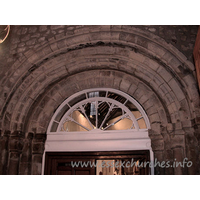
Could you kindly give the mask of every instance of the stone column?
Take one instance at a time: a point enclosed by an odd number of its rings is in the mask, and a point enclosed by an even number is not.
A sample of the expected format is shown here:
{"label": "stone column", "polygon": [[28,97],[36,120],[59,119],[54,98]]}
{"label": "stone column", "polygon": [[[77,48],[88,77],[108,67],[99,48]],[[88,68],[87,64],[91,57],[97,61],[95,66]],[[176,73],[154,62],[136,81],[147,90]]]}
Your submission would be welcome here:
{"label": "stone column", "polygon": [[1,132],[0,145],[0,175],[6,175],[7,173],[8,157],[8,146],[10,134],[10,131],[5,131],[4,134]]}
{"label": "stone column", "polygon": [[153,130],[149,130],[149,136],[151,140],[151,144],[153,152],[154,152],[154,166],[155,166],[154,170],[154,174],[156,175],[160,175],[165,174],[165,169],[161,167],[160,168],[160,164],[164,161],[164,143],[162,135],[157,132]]}
{"label": "stone column", "polygon": [[197,150],[197,159],[196,163],[197,167],[197,171],[196,174],[200,175],[200,152],[199,154],[200,150],[200,125],[195,125],[195,133],[194,134],[197,139],[198,143]]}
{"label": "stone column", "polygon": [[200,90],[200,28],[199,26],[198,32],[196,38],[196,40],[193,52],[194,58],[196,69],[197,78],[199,87]]}
{"label": "stone column", "polygon": [[[199,163],[199,144],[198,137],[195,136],[195,129],[193,128],[184,128],[185,136],[186,155],[186,156],[191,163],[192,161],[192,166],[188,167],[187,170],[187,171],[189,175],[194,175],[199,173],[198,167]],[[199,135],[199,130],[198,133]]]}
{"label": "stone column", "polygon": [[[185,135],[184,131],[180,129],[181,130],[174,130],[170,135],[171,144],[171,148],[173,152],[173,161],[172,165],[174,170],[174,174],[176,175],[180,175],[187,174],[187,168],[182,166],[183,161],[186,156],[185,151]],[[181,164],[178,164],[179,163]]]}
{"label": "stone column", "polygon": [[166,127],[162,127],[161,129],[161,133],[163,137],[164,141],[164,159],[166,167],[165,168],[165,175],[172,175],[174,174],[174,170],[172,166],[171,168],[171,164],[173,161],[173,150],[171,148],[171,143],[170,134],[172,130],[173,132],[173,125],[170,123],[168,123]]}
{"label": "stone column", "polygon": [[20,160],[19,171],[19,175],[31,175],[31,170],[32,154],[32,145],[33,133],[28,133],[26,139],[24,140],[24,144]]}
{"label": "stone column", "polygon": [[182,147],[174,147],[173,150],[173,154],[174,160],[172,164],[172,165],[174,169],[174,174],[177,175],[183,175],[184,173],[184,169],[181,165],[183,164],[184,155],[183,157],[184,153],[184,148]]}
{"label": "stone column", "polygon": [[32,170],[31,174],[34,175],[41,175],[42,173],[42,161],[44,149],[44,146],[46,138],[46,133],[38,133],[40,134],[35,134],[32,142]]}
{"label": "stone column", "polygon": [[22,154],[23,144],[24,135],[23,133],[19,131],[15,131],[10,135],[9,146],[9,153],[8,170],[8,174],[11,175],[18,175],[19,171],[19,163],[21,152]]}

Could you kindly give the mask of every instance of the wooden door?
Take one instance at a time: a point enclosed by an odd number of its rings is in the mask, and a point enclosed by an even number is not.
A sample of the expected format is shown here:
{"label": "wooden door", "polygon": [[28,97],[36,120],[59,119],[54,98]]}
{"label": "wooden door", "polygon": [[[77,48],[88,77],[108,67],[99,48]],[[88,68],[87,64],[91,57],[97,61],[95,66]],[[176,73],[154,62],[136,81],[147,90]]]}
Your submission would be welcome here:
{"label": "wooden door", "polygon": [[[132,158],[142,161],[149,161],[150,155],[148,150],[145,150],[141,151],[131,151],[109,152],[59,152],[50,152],[46,153],[45,160],[45,173],[43,174],[50,175],[94,175],[98,174],[95,166],[91,166],[88,164],[87,166],[83,166],[79,165],[73,166],[71,165],[75,162],[78,163],[82,162],[88,163],[88,162],[92,163],[96,163],[97,160],[113,160],[128,161],[130,162]],[[132,172],[134,171],[133,167],[131,168],[124,168],[122,169],[120,174],[123,175],[132,175],[136,174],[141,175],[146,175],[150,173],[149,167],[143,168],[137,168],[133,174]]]}
{"label": "wooden door", "polygon": [[53,175],[95,175],[95,168],[93,167],[87,166],[89,167],[74,166],[73,167],[72,162],[85,162],[87,163],[88,161],[93,162],[95,161],[91,159],[84,159],[68,158],[64,158],[60,159],[59,157],[57,158],[53,158],[49,163],[50,166],[49,166],[47,171],[46,174]]}

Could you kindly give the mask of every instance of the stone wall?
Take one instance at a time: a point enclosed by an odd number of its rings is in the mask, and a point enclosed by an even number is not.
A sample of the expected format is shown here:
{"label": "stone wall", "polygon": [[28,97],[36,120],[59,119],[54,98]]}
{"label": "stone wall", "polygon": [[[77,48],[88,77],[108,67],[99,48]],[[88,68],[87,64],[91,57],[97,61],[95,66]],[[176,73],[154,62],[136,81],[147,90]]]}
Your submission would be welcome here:
{"label": "stone wall", "polygon": [[0,80],[1,93],[0,98],[0,122],[1,138],[0,142],[1,152],[1,174],[40,174],[45,137],[49,121],[58,106],[67,98],[76,92],[89,88],[108,87],[120,90],[132,96],[142,105],[148,116],[151,124],[149,134],[154,155],[159,161],[175,160],[181,161],[186,157],[193,162],[193,166],[189,168],[164,169],[157,167],[156,174],[200,174],[200,168],[199,159],[200,123],[199,96],[197,84],[195,67],[192,58],[193,49],[198,26],[192,26],[11,26],[11,32],[7,40],[0,47],[1,54],[0,61],[1,65]]}
{"label": "stone wall", "polygon": [[193,52],[195,42],[198,29],[198,25],[194,26],[190,25],[188,26],[180,25],[176,25],[154,26],[156,25],[152,26],[133,26],[145,30],[146,30],[157,35],[162,38],[168,43],[172,44],[174,46],[187,57],[187,59],[193,62],[193,56],[191,52]]}
{"label": "stone wall", "polygon": [[21,132],[16,131],[12,133],[8,131],[3,134],[1,134],[0,141],[0,174],[9,175],[39,175],[41,174],[42,166],[42,160],[44,149],[44,145],[46,137],[46,134],[39,134],[35,135],[32,133],[28,133],[25,137],[25,134]]}
{"label": "stone wall", "polygon": [[[75,35],[82,26],[72,26],[56,25],[52,26],[48,25],[39,26],[35,25],[30,26],[20,25],[18,26],[11,26],[10,34],[6,41],[2,45],[1,43],[2,48],[0,50],[1,55],[0,58],[1,66],[1,70],[0,74],[4,75],[4,70],[8,69],[12,64],[15,61],[21,57],[23,57],[23,53],[31,49],[37,48],[37,47],[46,43],[50,40],[55,36],[58,38],[64,35],[71,36]],[[143,30],[147,31],[156,35],[163,39],[168,43],[172,44],[175,47],[187,57],[187,59],[194,63],[192,54],[194,47],[195,42],[198,29],[198,25],[182,26],[184,25],[171,26],[167,25],[163,26],[158,25],[144,26],[138,26],[134,25],[133,27]],[[93,27],[99,27],[97,26],[85,26],[93,30]]]}

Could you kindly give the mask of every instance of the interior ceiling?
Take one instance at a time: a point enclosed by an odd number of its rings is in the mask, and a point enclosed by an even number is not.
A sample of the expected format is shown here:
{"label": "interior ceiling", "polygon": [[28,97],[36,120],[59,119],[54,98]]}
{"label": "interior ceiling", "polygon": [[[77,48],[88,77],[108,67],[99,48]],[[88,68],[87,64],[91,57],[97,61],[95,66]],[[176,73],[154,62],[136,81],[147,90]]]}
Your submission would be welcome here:
{"label": "interior ceiling", "polygon": [[[98,108],[98,127],[99,127],[105,118],[106,115],[109,109],[109,107],[108,103],[104,102],[100,104]],[[117,109],[117,108],[111,111],[107,117],[107,119],[104,124],[104,125],[110,121],[112,119],[121,116],[121,109]],[[108,93],[108,98],[114,99],[115,100],[123,104],[126,100],[125,98],[117,94],[113,93]],[[90,117],[90,107],[90,105],[92,104],[88,103],[85,108],[87,116],[91,118],[90,119],[92,124],[95,126],[96,125],[96,121],[95,117]],[[136,111],[138,110],[132,103],[132,106],[130,106],[130,111]],[[82,112],[81,114],[83,114]]]}

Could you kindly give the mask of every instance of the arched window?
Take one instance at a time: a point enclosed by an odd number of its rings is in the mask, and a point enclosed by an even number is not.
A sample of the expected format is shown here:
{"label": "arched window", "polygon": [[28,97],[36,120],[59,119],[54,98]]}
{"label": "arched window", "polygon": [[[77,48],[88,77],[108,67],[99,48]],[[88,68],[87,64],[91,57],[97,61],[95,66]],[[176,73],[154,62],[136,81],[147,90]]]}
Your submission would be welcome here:
{"label": "arched window", "polygon": [[130,130],[134,131],[147,130],[149,127],[149,122],[147,117],[144,111],[140,105],[131,97],[123,92],[112,89],[92,89],[79,92],[65,100],[55,113],[50,124],[48,132],[75,132],[98,131],[100,132],[122,130]]}
{"label": "arched window", "polygon": [[[150,150],[150,160],[153,161],[153,153],[151,149],[151,142],[148,133],[148,129],[150,129],[150,124],[147,115],[139,103],[126,93],[115,89],[105,88],[95,88],[81,91],[67,98],[56,110],[50,122],[47,132],[47,139],[45,145],[45,152],[53,152],[96,151],[107,151]],[[151,174],[153,174],[153,167],[151,170]]]}

